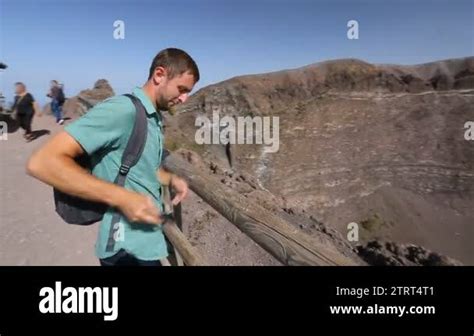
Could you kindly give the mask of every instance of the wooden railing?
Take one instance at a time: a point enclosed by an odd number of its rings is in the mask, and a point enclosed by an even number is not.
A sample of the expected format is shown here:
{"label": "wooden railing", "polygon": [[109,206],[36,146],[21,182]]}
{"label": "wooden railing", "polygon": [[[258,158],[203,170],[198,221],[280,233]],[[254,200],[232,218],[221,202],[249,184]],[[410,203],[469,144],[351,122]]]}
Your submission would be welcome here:
{"label": "wooden railing", "polygon": [[[268,252],[285,265],[322,265],[341,266],[354,265],[353,261],[341,253],[331,244],[308,235],[278,216],[270,212],[239,194],[198,170],[177,155],[172,154],[167,157],[163,164],[167,170],[187,180],[190,189]],[[165,234],[186,265],[206,265],[207,263],[187,240],[175,221],[164,224]]]}
{"label": "wooden railing", "polygon": [[165,210],[165,214],[173,214],[172,218],[166,215],[166,220],[163,225],[163,232],[173,247],[173,250],[171,254],[173,260],[172,265],[179,266],[203,266],[208,264],[204,259],[190,243],[182,231],[183,230],[181,222],[181,204],[173,207],[171,203],[173,196],[173,192],[167,186],[163,186],[162,190],[162,194]]}

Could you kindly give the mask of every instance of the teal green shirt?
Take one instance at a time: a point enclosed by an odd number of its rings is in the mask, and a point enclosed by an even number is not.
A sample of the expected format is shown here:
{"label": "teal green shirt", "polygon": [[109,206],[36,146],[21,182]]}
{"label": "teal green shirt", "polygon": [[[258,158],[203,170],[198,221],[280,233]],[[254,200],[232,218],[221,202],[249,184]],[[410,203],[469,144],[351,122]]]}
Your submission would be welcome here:
{"label": "teal green shirt", "polygon": [[[95,106],[82,117],[65,127],[66,131],[81,145],[91,158],[93,168],[92,172],[96,177],[113,183],[120,167],[121,159],[135,122],[135,108],[131,100],[124,96],[116,96],[108,99]],[[125,216],[121,217],[119,232],[115,237],[114,252],[106,252],[106,246],[109,235],[113,211],[110,207],[101,221],[96,244],[96,254],[98,258],[105,258],[116,254],[118,250],[123,249],[142,260],[155,260],[167,257],[168,253],[161,225],[152,225],[144,223],[130,223]],[[141,157],[137,164],[129,170],[125,184],[125,188],[151,197],[159,210],[164,211],[160,193],[161,186],[157,178],[156,173],[160,166],[163,149],[163,142],[162,125],[158,115],[151,101],[141,88],[136,87],[132,93],[140,99],[147,111],[148,127],[147,140]]]}

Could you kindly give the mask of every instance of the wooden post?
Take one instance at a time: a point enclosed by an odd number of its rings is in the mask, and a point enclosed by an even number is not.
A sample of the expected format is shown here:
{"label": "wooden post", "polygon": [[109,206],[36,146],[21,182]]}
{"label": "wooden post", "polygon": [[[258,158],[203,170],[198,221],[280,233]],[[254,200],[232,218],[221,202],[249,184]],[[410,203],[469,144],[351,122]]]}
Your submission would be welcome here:
{"label": "wooden post", "polygon": [[166,158],[164,165],[166,169],[185,179],[194,192],[252,239],[285,265],[357,265],[354,261],[344,255],[328,242],[307,235],[289,223],[239,194],[198,170],[175,154],[171,154]]}
{"label": "wooden post", "polygon": [[197,253],[195,249],[190,243],[185,236],[179,229],[174,221],[168,220],[163,226],[164,233],[169,240],[177,250],[187,266],[202,266],[207,265],[206,261]]}
{"label": "wooden post", "polygon": [[[163,185],[161,189],[162,199],[164,206],[164,211],[167,215],[173,213],[173,217],[178,228],[182,233],[183,229],[182,227],[181,208],[181,203],[176,206],[172,206],[172,199],[174,196],[170,187]],[[176,246],[173,246],[173,252],[176,266],[184,266],[184,262]]]}

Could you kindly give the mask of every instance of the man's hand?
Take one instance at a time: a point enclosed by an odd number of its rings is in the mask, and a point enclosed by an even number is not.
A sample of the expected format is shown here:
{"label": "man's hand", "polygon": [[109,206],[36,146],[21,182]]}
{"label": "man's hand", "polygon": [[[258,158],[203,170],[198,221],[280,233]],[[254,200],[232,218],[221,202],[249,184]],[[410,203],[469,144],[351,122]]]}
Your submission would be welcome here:
{"label": "man's hand", "polygon": [[183,179],[173,174],[170,181],[171,187],[175,190],[176,194],[171,203],[175,206],[181,202],[187,195],[189,191],[188,185],[186,181]]}
{"label": "man's hand", "polygon": [[142,194],[130,191],[125,191],[125,193],[120,197],[120,201],[118,202],[117,207],[127,218],[131,222],[154,224],[156,225],[161,224],[160,213],[153,201],[151,197],[143,195]]}

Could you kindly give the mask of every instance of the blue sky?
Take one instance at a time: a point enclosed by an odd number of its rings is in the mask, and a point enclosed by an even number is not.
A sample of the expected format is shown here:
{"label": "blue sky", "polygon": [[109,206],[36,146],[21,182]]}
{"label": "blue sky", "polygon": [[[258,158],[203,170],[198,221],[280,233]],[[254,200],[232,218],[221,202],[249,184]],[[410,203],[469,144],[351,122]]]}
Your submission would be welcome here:
{"label": "blue sky", "polygon": [[[134,1],[80,0],[0,0],[0,60],[8,65],[8,69],[0,74],[1,89],[8,101],[12,100],[13,82],[22,81],[26,83],[30,92],[42,103],[48,102],[45,96],[51,78],[64,82],[67,96],[76,95],[81,89],[90,88],[97,79],[106,77],[118,94],[129,92],[135,86],[145,82],[152,58],[161,49],[172,46],[184,49],[192,55],[200,67],[201,79],[195,89],[239,75],[266,72],[298,67],[324,60],[342,58],[357,58],[376,63],[417,64],[436,60],[474,55],[474,0],[424,1],[395,0],[347,1],[272,0],[218,1],[183,0],[178,1],[140,0]],[[347,40],[347,22],[352,19],[359,21],[359,40]],[[123,20],[125,24],[125,40],[114,40],[113,33],[115,20]]]}

